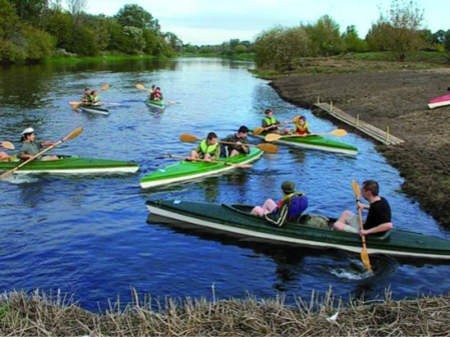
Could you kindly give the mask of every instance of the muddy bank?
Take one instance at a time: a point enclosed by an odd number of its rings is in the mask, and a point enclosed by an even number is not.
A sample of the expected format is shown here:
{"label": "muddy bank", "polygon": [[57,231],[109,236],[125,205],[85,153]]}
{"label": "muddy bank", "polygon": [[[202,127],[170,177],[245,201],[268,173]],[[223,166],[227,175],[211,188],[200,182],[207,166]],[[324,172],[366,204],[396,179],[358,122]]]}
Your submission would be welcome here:
{"label": "muddy bank", "polygon": [[[372,72],[317,74],[305,74],[287,75],[273,80],[272,85],[282,98],[304,108],[311,108],[319,96],[321,101],[327,102],[332,101],[334,105],[354,116],[359,113],[361,119],[383,129],[389,126],[391,134],[406,141],[401,145],[393,146],[377,145],[377,149],[385,156],[391,165],[397,168],[404,179],[403,191],[417,200],[423,209],[433,216],[441,224],[450,228],[450,106],[428,111],[426,103],[430,98],[446,94],[450,83],[450,67],[426,70],[395,70]],[[336,124],[354,132],[351,128],[334,120]],[[369,175],[376,178],[376,171]]]}

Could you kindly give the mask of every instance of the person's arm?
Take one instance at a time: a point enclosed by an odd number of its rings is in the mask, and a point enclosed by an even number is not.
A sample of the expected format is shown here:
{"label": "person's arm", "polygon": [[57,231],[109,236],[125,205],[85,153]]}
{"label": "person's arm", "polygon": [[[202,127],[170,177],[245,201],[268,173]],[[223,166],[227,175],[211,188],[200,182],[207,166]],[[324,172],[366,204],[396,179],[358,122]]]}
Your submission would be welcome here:
{"label": "person's arm", "polygon": [[393,228],[393,224],[390,222],[386,222],[388,223],[383,223],[379,225],[374,227],[367,230],[364,229],[360,231],[361,235],[366,235],[378,233],[387,231],[392,229]]}

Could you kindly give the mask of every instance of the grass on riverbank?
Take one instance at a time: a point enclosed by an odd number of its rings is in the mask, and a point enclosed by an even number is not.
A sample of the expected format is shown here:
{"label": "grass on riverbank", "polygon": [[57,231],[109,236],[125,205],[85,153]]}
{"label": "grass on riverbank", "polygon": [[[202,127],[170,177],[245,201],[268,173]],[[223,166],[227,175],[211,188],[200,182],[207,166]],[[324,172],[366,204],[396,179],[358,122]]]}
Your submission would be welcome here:
{"label": "grass on riverbank", "polygon": [[[121,310],[114,306],[104,314],[97,314],[84,310],[60,296],[50,297],[36,292],[30,295],[20,292],[11,292],[0,297],[0,334],[19,337],[24,336],[183,336],[351,336],[388,336],[448,335],[448,322],[450,318],[450,296],[428,297],[412,300],[392,301],[388,293],[383,302],[369,303],[353,302],[344,306],[341,301],[334,298],[330,292],[321,297],[313,293],[309,303],[299,299],[294,307],[285,305],[282,298],[267,300],[257,300],[250,297],[243,300],[234,299],[211,302],[201,299],[197,300],[187,299],[181,303],[167,299],[158,312],[150,308],[149,301],[142,302],[134,291],[134,303]],[[336,319],[329,318],[337,313]]]}

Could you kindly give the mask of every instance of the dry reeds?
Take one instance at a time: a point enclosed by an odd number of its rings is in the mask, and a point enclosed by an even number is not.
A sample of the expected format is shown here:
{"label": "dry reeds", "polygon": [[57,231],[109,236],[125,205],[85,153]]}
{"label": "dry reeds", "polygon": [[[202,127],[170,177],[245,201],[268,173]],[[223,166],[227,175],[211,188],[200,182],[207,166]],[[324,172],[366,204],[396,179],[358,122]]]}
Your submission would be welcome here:
{"label": "dry reeds", "polygon": [[92,337],[109,336],[449,336],[448,325],[450,318],[450,296],[426,297],[413,300],[392,301],[388,293],[383,302],[370,303],[352,302],[345,305],[333,297],[330,291],[322,298],[313,292],[309,302],[299,299],[294,306],[285,305],[283,297],[261,300],[251,297],[242,300],[234,299],[209,302],[205,299],[185,299],[182,304],[168,298],[156,309],[150,305],[151,297],[140,301],[136,292],[133,291],[134,303],[120,310],[118,305],[111,305],[107,312],[99,314],[83,310],[58,293],[52,297],[36,291],[30,295],[23,292],[11,292],[0,296],[0,336],[88,336]]}

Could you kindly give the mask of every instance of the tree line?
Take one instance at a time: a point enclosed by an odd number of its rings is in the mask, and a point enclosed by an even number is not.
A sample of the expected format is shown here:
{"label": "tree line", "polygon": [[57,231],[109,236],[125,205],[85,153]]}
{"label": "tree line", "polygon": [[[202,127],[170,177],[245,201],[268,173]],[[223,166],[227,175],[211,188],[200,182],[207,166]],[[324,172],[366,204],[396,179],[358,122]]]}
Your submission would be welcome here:
{"label": "tree line", "polygon": [[61,0],[0,0],[0,63],[32,62],[38,61],[51,56],[92,56],[108,54],[144,54],[158,56],[172,56],[181,51],[182,42],[175,34],[162,32],[158,20],[138,5],[126,5],[120,9],[116,15],[109,17],[102,15],[89,15],[83,11],[86,0],[67,0],[69,10],[62,9]]}
{"label": "tree line", "polygon": [[372,25],[364,40],[359,38],[355,26],[348,26],[344,33],[340,34],[339,26],[329,15],[324,15],[314,24],[307,24],[289,28],[278,26],[261,33],[254,42],[255,60],[259,69],[273,69],[279,71],[295,69],[300,59],[307,57],[330,56],[346,53],[377,52],[390,52],[397,61],[404,61],[408,54],[421,50],[445,52],[450,63],[450,30],[440,30],[434,33],[425,29],[420,29],[423,19],[423,10],[419,9],[413,1],[393,0],[390,9],[387,14],[381,14],[377,21]]}

